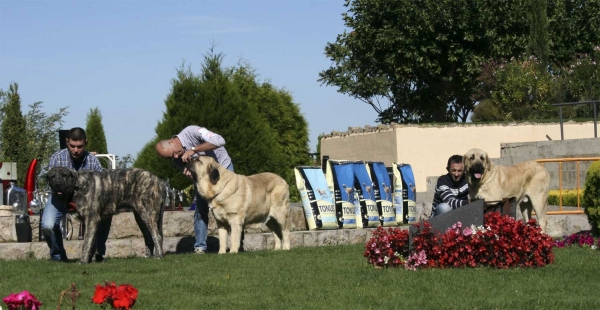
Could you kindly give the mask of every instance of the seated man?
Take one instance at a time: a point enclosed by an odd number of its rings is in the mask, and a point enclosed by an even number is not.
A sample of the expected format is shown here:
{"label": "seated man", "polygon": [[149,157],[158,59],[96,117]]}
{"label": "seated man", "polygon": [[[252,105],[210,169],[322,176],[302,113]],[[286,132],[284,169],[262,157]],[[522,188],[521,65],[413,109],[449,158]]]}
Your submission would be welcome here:
{"label": "seated man", "polygon": [[446,169],[447,169],[448,173],[439,177],[436,185],[434,199],[432,207],[432,216],[436,216],[458,208],[469,203],[468,198],[468,185],[465,176],[462,156],[458,155],[454,155],[449,158]]}

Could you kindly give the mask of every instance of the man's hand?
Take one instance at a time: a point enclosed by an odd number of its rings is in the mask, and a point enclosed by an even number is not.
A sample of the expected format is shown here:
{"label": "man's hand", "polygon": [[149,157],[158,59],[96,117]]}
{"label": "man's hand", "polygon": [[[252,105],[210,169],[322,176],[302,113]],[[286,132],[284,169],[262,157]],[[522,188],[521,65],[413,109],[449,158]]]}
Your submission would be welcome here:
{"label": "man's hand", "polygon": [[186,175],[190,180],[194,181],[191,171],[190,171],[186,168],[185,167],[183,171],[184,175]]}
{"label": "man's hand", "polygon": [[192,150],[187,150],[182,156],[181,158],[184,163],[188,163],[192,160],[192,156],[196,153]]}

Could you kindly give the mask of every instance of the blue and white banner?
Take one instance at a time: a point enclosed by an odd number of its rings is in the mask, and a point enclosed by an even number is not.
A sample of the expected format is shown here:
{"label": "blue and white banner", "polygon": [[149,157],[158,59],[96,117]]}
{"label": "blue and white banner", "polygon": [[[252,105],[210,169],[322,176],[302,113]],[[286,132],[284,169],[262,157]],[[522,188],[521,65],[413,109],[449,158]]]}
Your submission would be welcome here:
{"label": "blue and white banner", "polygon": [[305,217],[308,225],[309,230],[337,229],[338,225],[336,217],[334,198],[323,173],[320,167],[295,167],[296,184],[300,194],[304,210]]}
{"label": "blue and white banner", "polygon": [[380,216],[375,199],[374,185],[368,173],[364,161],[353,165],[354,172],[356,177],[355,180],[355,187],[360,201],[362,220],[362,227],[376,227],[380,226]]}
{"label": "blue and white banner", "polygon": [[395,175],[395,180],[396,184],[400,183],[402,187],[403,211],[404,223],[412,224],[416,222],[416,185],[414,176],[412,168],[410,164],[398,163],[393,163],[393,167]]}
{"label": "blue and white banner", "polygon": [[397,226],[398,224],[396,218],[396,211],[393,204],[393,190],[390,176],[384,163],[382,162],[366,162],[367,168],[373,183],[374,198],[376,202],[380,218],[381,225],[386,227],[391,226]]}
{"label": "blue and white banner", "polygon": [[355,177],[353,167],[354,162],[350,161],[340,161],[330,160],[327,162],[326,175],[326,180],[333,190],[335,201],[338,224],[340,228],[355,228],[362,227],[361,220],[360,202],[354,188],[354,181]]}

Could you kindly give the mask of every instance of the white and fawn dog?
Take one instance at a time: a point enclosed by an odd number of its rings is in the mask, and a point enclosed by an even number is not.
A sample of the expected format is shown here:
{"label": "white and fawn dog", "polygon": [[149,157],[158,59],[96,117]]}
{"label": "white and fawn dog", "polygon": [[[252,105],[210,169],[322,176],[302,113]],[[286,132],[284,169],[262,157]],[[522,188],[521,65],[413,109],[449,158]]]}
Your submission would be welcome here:
{"label": "white and fawn dog", "polygon": [[209,204],[216,220],[219,233],[220,254],[226,253],[228,229],[231,231],[231,244],[230,253],[238,253],[240,245],[243,227],[248,224],[263,223],[275,234],[275,249],[290,250],[289,232],[290,228],[289,213],[289,190],[287,182],[278,175],[267,172],[248,176],[240,175],[228,170],[216,162],[212,157],[200,156],[198,160],[190,162],[187,166],[197,184],[198,192]]}

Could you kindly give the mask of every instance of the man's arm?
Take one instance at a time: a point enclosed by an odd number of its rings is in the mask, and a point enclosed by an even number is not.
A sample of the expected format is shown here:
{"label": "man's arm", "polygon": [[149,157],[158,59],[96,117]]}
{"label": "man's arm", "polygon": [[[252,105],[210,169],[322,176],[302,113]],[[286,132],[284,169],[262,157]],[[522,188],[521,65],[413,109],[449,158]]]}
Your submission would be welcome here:
{"label": "man's arm", "polygon": [[49,161],[48,167],[48,171],[53,168],[59,166],[61,166],[59,158],[58,153],[54,153],[51,157]]}
{"label": "man's arm", "polygon": [[468,203],[468,200],[465,196],[465,199],[460,199],[456,196],[459,195],[461,190],[463,186],[467,186],[466,183],[459,188],[453,188],[451,179],[445,175],[439,178],[436,187],[435,192],[436,190],[435,196],[439,197],[440,201],[448,204],[453,209],[458,208]]}
{"label": "man's arm", "polygon": [[441,196],[443,202],[447,203],[452,209],[456,209],[466,204],[468,204],[468,200],[464,199],[459,199],[457,198],[455,192],[454,194],[451,188],[450,188],[446,185],[442,185],[439,189],[435,189],[440,191],[440,198]]}
{"label": "man's arm", "polygon": [[182,156],[183,162],[189,162],[194,155],[195,154],[201,152],[205,153],[216,149],[225,145],[225,141],[223,137],[205,128],[197,126],[189,126],[193,128],[194,135],[200,140],[205,141],[197,145],[193,146],[193,149],[188,149]]}
{"label": "man's arm", "polygon": [[217,148],[225,145],[225,141],[222,136],[207,129],[200,126],[194,133],[205,142],[204,142],[194,147],[196,152],[209,151],[213,150]]}

